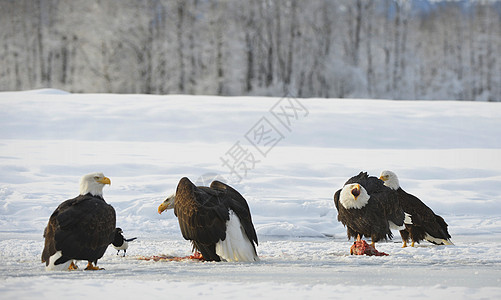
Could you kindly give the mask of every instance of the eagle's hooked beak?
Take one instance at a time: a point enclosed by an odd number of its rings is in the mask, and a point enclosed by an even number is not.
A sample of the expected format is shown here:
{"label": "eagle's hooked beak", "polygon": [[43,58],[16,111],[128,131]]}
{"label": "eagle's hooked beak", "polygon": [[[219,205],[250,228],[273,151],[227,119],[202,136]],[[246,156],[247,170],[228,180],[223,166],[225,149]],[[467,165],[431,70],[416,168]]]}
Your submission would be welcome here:
{"label": "eagle's hooked beak", "polygon": [[171,195],[173,196],[170,196],[161,203],[158,208],[158,213],[160,214],[164,211],[168,209],[173,209],[174,207],[175,199],[175,195]]}
{"label": "eagle's hooked beak", "polygon": [[380,180],[385,181],[387,180],[387,176],[383,175],[382,174],[379,178]]}
{"label": "eagle's hooked beak", "polygon": [[107,177],[103,177],[103,178],[96,181],[102,184],[106,184],[111,185],[111,180]]}
{"label": "eagle's hooked beak", "polygon": [[354,197],[354,198],[356,201],[359,195],[360,195],[360,191],[361,189],[359,184],[357,184],[352,188],[351,193]]}

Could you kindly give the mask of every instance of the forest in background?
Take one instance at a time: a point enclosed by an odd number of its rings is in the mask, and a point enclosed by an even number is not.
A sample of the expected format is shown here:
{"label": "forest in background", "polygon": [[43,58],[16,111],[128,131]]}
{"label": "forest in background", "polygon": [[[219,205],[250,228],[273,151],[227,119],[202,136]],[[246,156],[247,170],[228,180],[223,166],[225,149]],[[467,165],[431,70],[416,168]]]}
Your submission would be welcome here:
{"label": "forest in background", "polygon": [[[249,0],[245,1],[203,0],[0,0],[0,91],[24,90],[50,87],[78,93],[119,93],[283,96],[289,94],[299,97],[414,99],[439,99],[501,101],[501,7],[499,1],[479,1],[371,0]],[[422,2],[428,3],[425,10]]]}

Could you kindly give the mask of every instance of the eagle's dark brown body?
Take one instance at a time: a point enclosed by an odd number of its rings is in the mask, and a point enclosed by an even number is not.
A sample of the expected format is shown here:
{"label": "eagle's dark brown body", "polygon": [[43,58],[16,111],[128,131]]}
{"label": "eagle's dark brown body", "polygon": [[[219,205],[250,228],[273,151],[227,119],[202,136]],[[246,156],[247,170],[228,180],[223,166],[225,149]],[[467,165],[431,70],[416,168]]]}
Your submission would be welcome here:
{"label": "eagle's dark brown body", "polygon": [[55,261],[55,265],[62,264],[72,259],[79,260],[86,260],[95,264],[104,254],[109,244],[113,241],[116,224],[116,217],[114,208],[110,205],[106,203],[102,197],[86,194],[62,202],[56,209],[50,217],[48,224],[44,231],[45,245],[42,254],[42,261],[49,265],[49,258],[54,255],[57,251],[61,251],[62,256]]}

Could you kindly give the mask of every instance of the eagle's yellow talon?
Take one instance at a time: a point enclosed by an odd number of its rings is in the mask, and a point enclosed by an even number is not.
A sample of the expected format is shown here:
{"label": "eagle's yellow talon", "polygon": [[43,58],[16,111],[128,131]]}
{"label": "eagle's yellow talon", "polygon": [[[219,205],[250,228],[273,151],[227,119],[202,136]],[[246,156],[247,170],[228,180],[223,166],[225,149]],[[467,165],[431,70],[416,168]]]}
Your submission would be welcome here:
{"label": "eagle's yellow talon", "polygon": [[84,269],[87,270],[104,270],[104,268],[100,268],[96,266],[92,266],[94,265],[90,262],[88,262],[88,264],[86,268]]}
{"label": "eagle's yellow talon", "polygon": [[73,262],[75,261],[72,261],[68,268],[68,270],[77,270],[78,268],[78,266]]}

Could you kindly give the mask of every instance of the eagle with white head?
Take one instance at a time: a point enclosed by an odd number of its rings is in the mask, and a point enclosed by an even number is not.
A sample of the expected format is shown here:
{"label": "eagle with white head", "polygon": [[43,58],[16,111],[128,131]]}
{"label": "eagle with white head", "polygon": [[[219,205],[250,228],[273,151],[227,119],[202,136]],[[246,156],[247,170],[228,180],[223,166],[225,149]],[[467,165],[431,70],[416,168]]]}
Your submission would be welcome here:
{"label": "eagle with white head", "polygon": [[92,173],[82,176],[80,183],[80,195],[72,199],[66,200],[59,205],[52,214],[44,231],[45,244],[41,259],[46,265],[47,270],[69,269],[73,270],[78,268],[73,260],[88,260],[86,270],[100,270],[96,263],[104,254],[108,246],[113,240],[115,231],[116,219],[115,209],[104,201],[103,194],[104,185],[110,185],[111,181],[101,173]]}
{"label": "eagle with white head", "polygon": [[406,228],[399,231],[403,241],[403,247],[407,247],[407,243],[410,239],[412,242],[411,246],[414,247],[416,242],[418,243],[423,240],[427,240],[431,243],[439,245],[454,245],[450,240],[451,236],[448,231],[448,225],[442,217],[435,214],[432,210],[417,197],[404,191],[400,186],[399,180],[397,176],[393,171],[385,170],[380,173],[380,179],[384,181],[384,185],[396,191],[401,205],[405,212],[412,215],[412,224],[406,224]]}

